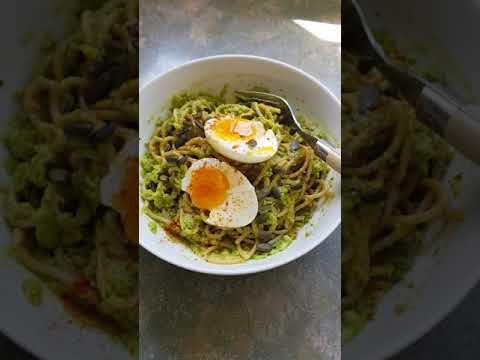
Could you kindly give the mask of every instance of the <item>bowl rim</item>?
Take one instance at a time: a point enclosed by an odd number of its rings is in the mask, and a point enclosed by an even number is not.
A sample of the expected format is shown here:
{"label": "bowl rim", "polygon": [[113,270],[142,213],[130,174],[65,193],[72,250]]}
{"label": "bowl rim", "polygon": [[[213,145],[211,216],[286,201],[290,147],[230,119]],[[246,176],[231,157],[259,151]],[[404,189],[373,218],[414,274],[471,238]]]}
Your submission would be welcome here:
{"label": "bowl rim", "polygon": [[[374,349],[369,355],[371,356],[370,360],[380,360],[389,358],[400,353],[401,351],[409,349],[409,347],[414,345],[418,341],[419,341],[443,321],[447,319],[455,311],[460,308],[463,302],[480,282],[477,275],[470,276],[468,281],[463,281],[454,292],[458,296],[453,297],[440,308],[436,308],[432,315],[415,328],[415,331],[401,335],[391,342],[389,348]],[[348,343],[342,347],[342,352],[345,351],[347,360],[352,359],[352,349],[351,351]],[[398,286],[401,282],[394,286]]]}
{"label": "bowl rim", "polygon": [[[275,262],[253,268],[237,269],[226,266],[220,269],[199,268],[190,263],[183,263],[162,255],[151,246],[144,243],[141,238],[139,242],[142,248],[146,250],[161,260],[189,271],[212,275],[233,276],[259,273],[276,268],[294,261],[308,253],[323,242],[335,232],[341,223],[341,215],[339,215],[334,222],[330,232],[324,237],[313,241],[296,253],[288,256],[282,257]],[[145,91],[152,87],[164,77],[189,67],[208,62],[231,60],[240,60],[273,64],[283,68],[288,71],[296,73],[317,86],[323,92],[323,96],[328,97],[340,111],[340,100],[323,83],[304,71],[294,66],[278,60],[254,55],[236,54],[225,54],[223,55],[214,55],[191,60],[176,66],[157,75],[140,87],[139,92],[139,97]],[[144,216],[142,214],[140,208],[140,216]],[[141,198],[139,202],[141,205]]]}

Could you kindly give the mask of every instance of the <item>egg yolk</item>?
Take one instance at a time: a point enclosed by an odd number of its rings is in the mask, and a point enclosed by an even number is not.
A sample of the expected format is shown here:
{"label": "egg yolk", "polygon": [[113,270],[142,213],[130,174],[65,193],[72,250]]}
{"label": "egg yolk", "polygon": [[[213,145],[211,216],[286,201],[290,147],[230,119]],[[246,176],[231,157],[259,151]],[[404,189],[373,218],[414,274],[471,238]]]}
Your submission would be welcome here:
{"label": "egg yolk", "polygon": [[235,141],[242,140],[247,141],[256,138],[256,129],[251,121],[243,119],[238,118],[226,117],[223,118],[218,118],[212,125],[212,129],[215,134],[222,139],[229,141]]}
{"label": "egg yolk", "polygon": [[229,186],[228,178],[218,169],[206,167],[202,167],[194,171],[189,185],[187,190],[190,195],[193,205],[201,209],[205,209],[209,210],[217,207],[223,203],[226,199]]}
{"label": "egg yolk", "polygon": [[267,146],[259,148],[254,152],[258,154],[268,153],[272,153],[274,150],[274,148],[272,146]]}
{"label": "egg yolk", "polygon": [[138,234],[139,229],[138,220],[139,215],[138,212],[138,185],[139,181],[138,172],[138,158],[128,158],[126,166],[125,175],[122,182],[121,191],[117,194],[116,201],[117,205],[121,209],[120,213],[122,220],[125,234],[128,240],[137,245],[139,241]]}

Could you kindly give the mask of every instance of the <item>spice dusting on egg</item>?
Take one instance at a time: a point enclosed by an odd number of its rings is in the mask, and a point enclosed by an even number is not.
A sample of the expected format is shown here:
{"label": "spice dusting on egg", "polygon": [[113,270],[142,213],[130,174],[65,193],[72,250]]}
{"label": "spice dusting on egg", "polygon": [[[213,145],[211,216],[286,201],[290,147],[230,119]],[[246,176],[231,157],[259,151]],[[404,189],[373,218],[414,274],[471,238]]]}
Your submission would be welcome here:
{"label": "spice dusting on egg", "polygon": [[121,190],[117,195],[115,200],[115,204],[120,213],[124,227],[125,234],[128,240],[134,243],[138,243],[139,239],[139,228],[138,219],[139,213],[137,203],[138,205],[138,184],[139,180],[138,171],[138,158],[128,158],[127,164]]}
{"label": "spice dusting on egg", "polygon": [[220,227],[229,228],[233,228],[245,226],[251,223],[255,218],[258,212],[258,200],[253,186],[243,174],[228,164],[215,158],[204,158],[193,163],[185,175],[182,181],[181,188],[189,194],[193,206],[203,210],[209,210],[208,216],[205,221],[206,223]]}
{"label": "spice dusting on egg", "polygon": [[138,169],[139,165],[138,154],[138,139],[134,138],[125,144],[121,151],[117,155],[110,167],[109,172],[102,178],[100,190],[102,204],[116,210],[120,215],[122,222],[126,239],[133,244],[138,244],[139,239],[138,216],[138,188],[139,180]]}

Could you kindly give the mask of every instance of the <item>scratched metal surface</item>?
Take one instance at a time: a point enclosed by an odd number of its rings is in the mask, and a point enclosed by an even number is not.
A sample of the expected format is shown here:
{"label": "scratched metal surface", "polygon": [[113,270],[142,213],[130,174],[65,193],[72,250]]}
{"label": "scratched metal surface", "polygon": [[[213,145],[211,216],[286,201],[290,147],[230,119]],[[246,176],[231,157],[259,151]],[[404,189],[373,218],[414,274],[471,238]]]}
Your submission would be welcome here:
{"label": "scratched metal surface", "polygon": [[[313,251],[295,262],[265,273],[243,277],[225,278],[192,273],[172,266],[142,250],[140,259],[140,358],[147,360],[194,360],[275,359],[340,360],[340,232],[338,228],[334,234]],[[340,0],[334,0],[236,0],[232,1],[208,0],[141,0],[140,47],[140,80],[142,85],[174,66],[192,59],[215,54],[242,53],[273,57],[301,68],[323,81],[338,97],[340,93],[340,44],[326,42],[315,37],[294,23],[292,19],[300,19],[340,24]]]}

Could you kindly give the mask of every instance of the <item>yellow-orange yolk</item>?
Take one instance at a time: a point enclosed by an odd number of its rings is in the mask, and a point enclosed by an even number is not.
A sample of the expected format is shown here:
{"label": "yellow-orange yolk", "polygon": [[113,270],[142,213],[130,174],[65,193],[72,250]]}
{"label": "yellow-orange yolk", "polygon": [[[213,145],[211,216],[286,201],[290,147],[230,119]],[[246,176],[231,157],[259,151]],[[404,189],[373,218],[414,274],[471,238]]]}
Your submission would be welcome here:
{"label": "yellow-orange yolk", "polygon": [[206,167],[203,167],[192,172],[192,176],[187,190],[190,195],[193,205],[201,209],[205,209],[209,210],[217,207],[223,203],[226,199],[229,186],[228,178],[218,169]]}
{"label": "yellow-orange yolk", "polygon": [[120,213],[122,220],[125,234],[128,240],[137,245],[139,240],[138,235],[139,228],[138,221],[139,214],[138,211],[138,185],[139,181],[138,172],[138,158],[128,158],[125,173],[122,183],[121,190],[117,195],[116,202],[121,210]]}
{"label": "yellow-orange yolk", "polygon": [[243,119],[238,118],[226,117],[223,118],[219,118],[215,120],[211,127],[214,133],[220,138],[224,140],[231,141],[235,141],[242,140],[247,141],[256,138],[256,129],[251,121]]}
{"label": "yellow-orange yolk", "polygon": [[255,153],[259,154],[264,153],[270,153],[274,151],[274,148],[271,146],[264,146],[266,147],[262,147],[255,150]]}

